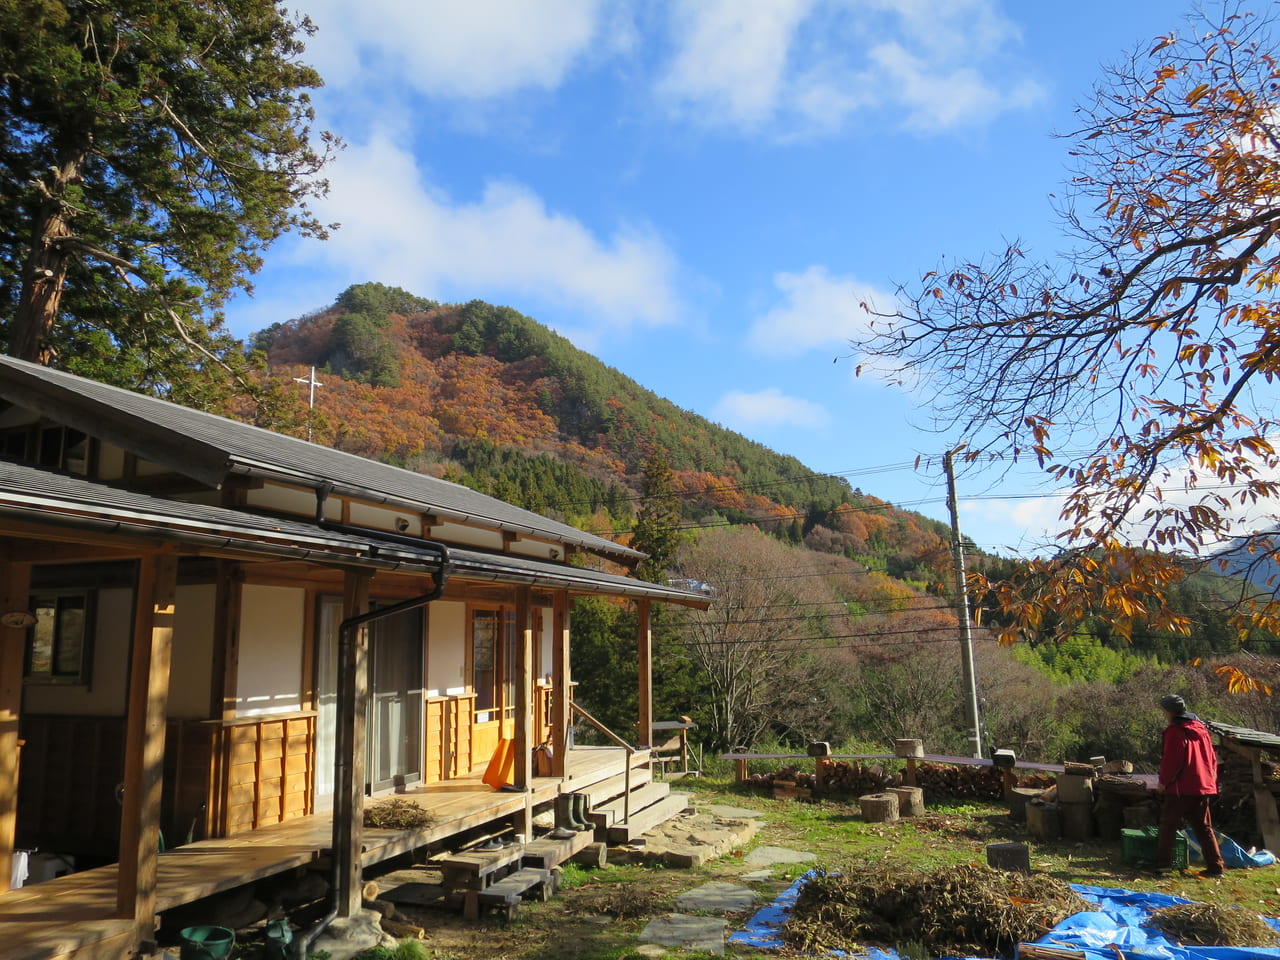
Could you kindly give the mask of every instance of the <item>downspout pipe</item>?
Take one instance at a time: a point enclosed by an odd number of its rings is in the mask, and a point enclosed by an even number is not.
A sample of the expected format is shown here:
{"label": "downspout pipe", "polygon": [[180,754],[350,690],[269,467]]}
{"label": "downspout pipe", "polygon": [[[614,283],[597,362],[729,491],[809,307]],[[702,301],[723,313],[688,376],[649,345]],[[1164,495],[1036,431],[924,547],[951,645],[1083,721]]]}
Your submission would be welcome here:
{"label": "downspout pipe", "polygon": [[[441,597],[447,585],[451,564],[447,546],[441,542],[421,540],[418,544],[439,553],[440,569],[432,575],[434,587],[428,593],[385,607],[351,616],[340,623],[338,633],[338,660],[340,677],[342,665],[352,658],[358,631],[369,624],[423,607]],[[352,812],[340,793],[335,793],[332,823],[331,845],[332,873],[330,907],[326,915],[291,943],[291,956],[296,960],[305,960],[313,943],[338,915],[341,907],[340,895],[342,880],[352,866],[352,851],[342,845],[341,815],[351,816]],[[350,761],[356,747],[349,731],[354,729],[355,701],[343,693],[347,689],[344,685],[339,691],[337,725],[338,738],[334,758],[334,788],[339,791],[348,774]],[[323,512],[323,497],[318,492],[317,515]]]}

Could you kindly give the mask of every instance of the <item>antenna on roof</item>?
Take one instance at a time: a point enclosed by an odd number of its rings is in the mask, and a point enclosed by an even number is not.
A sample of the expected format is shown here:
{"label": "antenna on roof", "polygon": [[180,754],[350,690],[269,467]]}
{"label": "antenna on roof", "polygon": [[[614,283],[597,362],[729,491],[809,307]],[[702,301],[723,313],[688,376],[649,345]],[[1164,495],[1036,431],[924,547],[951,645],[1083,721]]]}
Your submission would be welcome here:
{"label": "antenna on roof", "polygon": [[316,368],[312,366],[308,377],[298,377],[292,379],[296,382],[304,383],[309,385],[309,396],[307,430],[307,438],[308,442],[312,442],[312,426],[313,414],[315,403],[315,392],[317,387],[321,387],[324,385],[316,379]]}

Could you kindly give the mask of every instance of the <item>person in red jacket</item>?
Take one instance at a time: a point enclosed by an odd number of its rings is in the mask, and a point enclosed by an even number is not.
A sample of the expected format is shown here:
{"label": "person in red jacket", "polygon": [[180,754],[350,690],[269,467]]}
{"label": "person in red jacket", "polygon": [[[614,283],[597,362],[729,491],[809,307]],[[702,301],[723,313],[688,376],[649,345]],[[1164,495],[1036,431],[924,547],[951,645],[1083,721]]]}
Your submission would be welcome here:
{"label": "person in red jacket", "polygon": [[1164,872],[1171,870],[1175,837],[1185,821],[1189,824],[1200,845],[1206,867],[1201,877],[1222,877],[1225,865],[1211,821],[1210,799],[1217,794],[1217,758],[1208,729],[1195,714],[1188,713],[1183,699],[1176,695],[1166,695],[1159,701],[1169,723],[1163,733],[1163,746],[1158,789],[1164,796],[1157,845],[1157,870]]}

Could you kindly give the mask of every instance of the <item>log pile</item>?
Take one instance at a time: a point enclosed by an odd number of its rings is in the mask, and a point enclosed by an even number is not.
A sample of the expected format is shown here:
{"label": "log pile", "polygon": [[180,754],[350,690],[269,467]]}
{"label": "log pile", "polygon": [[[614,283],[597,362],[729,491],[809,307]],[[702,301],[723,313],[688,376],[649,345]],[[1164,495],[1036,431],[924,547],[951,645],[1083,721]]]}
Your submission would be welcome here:
{"label": "log pile", "polygon": [[[1230,749],[1220,747],[1218,751],[1219,771],[1219,795],[1213,806],[1213,816],[1215,827],[1247,846],[1261,842],[1257,824],[1256,807],[1253,796],[1254,784],[1251,760]],[[1262,780],[1271,787],[1273,792],[1280,794],[1280,766],[1263,753],[1261,763]]]}
{"label": "log pile", "polygon": [[919,765],[917,771],[917,784],[925,789],[926,796],[966,799],[1000,800],[1004,793],[1003,771],[994,767],[976,767],[926,762]]}
{"label": "log pile", "polygon": [[[820,759],[816,763],[821,776],[794,766],[786,766],[771,774],[752,774],[749,782],[780,797],[819,795],[858,797],[905,785],[904,774],[889,772],[882,764],[863,764],[857,761]],[[998,800],[1004,796],[1003,772],[996,768],[926,762],[917,764],[916,783],[925,790],[925,797]],[[1054,780],[1050,774],[1030,773],[1019,780],[1019,785],[1040,788],[1052,787]]]}

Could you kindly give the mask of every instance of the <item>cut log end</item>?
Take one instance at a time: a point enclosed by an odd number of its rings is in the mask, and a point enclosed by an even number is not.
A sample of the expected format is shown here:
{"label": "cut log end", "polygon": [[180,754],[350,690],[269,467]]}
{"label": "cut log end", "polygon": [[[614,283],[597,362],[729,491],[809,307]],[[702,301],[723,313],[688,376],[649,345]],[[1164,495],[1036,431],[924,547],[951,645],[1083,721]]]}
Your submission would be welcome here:
{"label": "cut log end", "polygon": [[899,817],[898,797],[892,793],[867,794],[859,798],[859,804],[862,817],[868,822],[879,823],[895,822]]}

